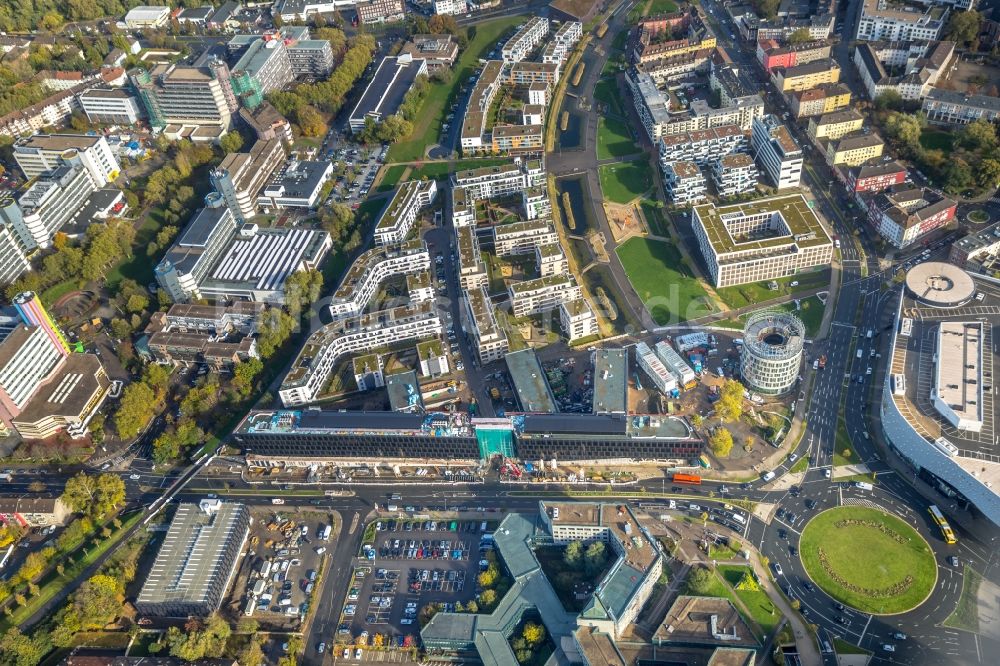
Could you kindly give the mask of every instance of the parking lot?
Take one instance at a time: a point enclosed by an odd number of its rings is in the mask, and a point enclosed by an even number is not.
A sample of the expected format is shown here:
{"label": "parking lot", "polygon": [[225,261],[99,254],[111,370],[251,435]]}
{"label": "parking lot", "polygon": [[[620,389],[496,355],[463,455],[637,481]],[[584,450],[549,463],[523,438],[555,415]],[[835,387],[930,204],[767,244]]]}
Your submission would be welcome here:
{"label": "parking lot", "polygon": [[254,522],[248,544],[248,557],[244,558],[231,591],[228,605],[234,613],[251,616],[263,625],[285,628],[296,626],[307,614],[324,565],[326,552],[331,545],[335,527],[332,516],[321,512],[262,512],[255,512]]}
{"label": "parking lot", "polygon": [[387,520],[376,523],[374,544],[366,552],[366,564],[358,567],[349,588],[338,635],[338,643],[372,644],[377,639],[385,645],[408,646],[415,640],[419,631],[418,614],[429,603],[442,603],[445,610],[454,610],[457,604],[465,604],[475,597],[480,558],[480,541],[489,524],[480,521]]}

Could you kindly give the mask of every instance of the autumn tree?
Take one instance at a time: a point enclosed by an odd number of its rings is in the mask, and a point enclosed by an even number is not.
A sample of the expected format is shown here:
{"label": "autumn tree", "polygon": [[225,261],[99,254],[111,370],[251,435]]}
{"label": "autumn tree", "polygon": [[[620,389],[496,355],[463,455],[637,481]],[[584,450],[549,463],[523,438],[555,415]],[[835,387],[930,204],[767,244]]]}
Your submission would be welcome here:
{"label": "autumn tree", "polygon": [[583,544],[579,541],[573,541],[566,545],[563,555],[563,560],[566,565],[571,568],[578,568],[581,564],[583,560]]}
{"label": "autumn tree", "polygon": [[712,434],[709,438],[709,445],[714,454],[718,457],[728,457],[733,447],[733,438],[728,429],[719,426]]}
{"label": "autumn tree", "polygon": [[521,635],[529,646],[536,646],[542,643],[545,639],[546,634],[544,626],[540,623],[526,622]]}
{"label": "autumn tree", "polygon": [[686,583],[688,590],[695,595],[704,595],[711,591],[715,584],[714,575],[708,568],[698,566],[690,570]]}
{"label": "autumn tree", "polygon": [[739,381],[732,379],[726,379],[723,383],[720,390],[720,397],[715,406],[716,415],[724,422],[728,422],[738,420],[742,415],[743,411],[744,389],[743,385]]}
{"label": "autumn tree", "polygon": [[67,480],[62,497],[62,501],[75,512],[86,514],[96,518],[100,518],[113,511],[125,500],[125,487],[121,477],[115,474],[103,474],[92,476],[81,471],[76,475]]}
{"label": "autumn tree", "polygon": [[239,152],[244,145],[244,141],[242,135],[238,131],[234,130],[223,135],[219,141],[219,145],[222,151],[226,153],[232,153]]}

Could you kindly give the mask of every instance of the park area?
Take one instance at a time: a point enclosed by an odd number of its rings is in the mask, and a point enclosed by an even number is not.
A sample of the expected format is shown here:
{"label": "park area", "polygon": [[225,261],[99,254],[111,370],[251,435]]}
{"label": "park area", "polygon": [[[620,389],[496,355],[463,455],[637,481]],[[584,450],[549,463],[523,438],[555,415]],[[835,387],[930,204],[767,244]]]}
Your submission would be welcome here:
{"label": "park area", "polygon": [[649,162],[644,158],[634,161],[599,166],[599,174],[602,192],[605,199],[616,203],[625,204],[629,203],[649,190],[653,187],[653,172]]}
{"label": "park area", "polygon": [[616,251],[631,284],[655,322],[659,325],[677,323],[704,316],[718,311],[714,303],[675,247],[667,242],[633,237],[618,247]]}
{"label": "park area", "polygon": [[638,152],[635,143],[625,122],[613,117],[601,117],[599,121],[598,128],[597,151],[598,159],[603,160],[626,156]]}
{"label": "park area", "polygon": [[478,24],[474,35],[455,63],[452,76],[448,82],[432,81],[416,119],[410,137],[392,146],[388,154],[388,162],[409,162],[423,159],[428,148],[436,144],[439,139],[447,108],[458,98],[458,92],[463,82],[475,74],[479,59],[485,56],[505,33],[524,20],[523,16],[507,16]]}
{"label": "park area", "polygon": [[935,587],[938,567],[929,545],[915,530],[902,520],[879,510],[862,507],[845,506],[824,511],[811,520],[803,530],[800,541],[800,556],[809,577],[831,597],[862,612],[874,614],[891,614],[904,612],[921,605]]}

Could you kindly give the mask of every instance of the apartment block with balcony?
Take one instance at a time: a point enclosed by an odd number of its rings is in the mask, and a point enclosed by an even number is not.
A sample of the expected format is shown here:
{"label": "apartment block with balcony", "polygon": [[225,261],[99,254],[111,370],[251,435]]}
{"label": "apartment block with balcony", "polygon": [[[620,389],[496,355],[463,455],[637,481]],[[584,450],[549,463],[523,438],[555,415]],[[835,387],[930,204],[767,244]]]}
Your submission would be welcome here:
{"label": "apartment block with balcony", "polygon": [[846,109],[808,119],[808,135],[815,140],[826,139],[837,139],[861,130],[864,123],[864,117],[856,109]]}
{"label": "apartment block with balcony", "polygon": [[689,161],[702,166],[732,153],[746,151],[749,144],[747,135],[738,125],[724,125],[703,130],[696,130],[661,137],[658,143],[659,156],[661,167],[672,161]]}
{"label": "apartment block with balcony", "polygon": [[451,205],[452,218],[452,224],[455,228],[466,226],[475,226],[476,220],[474,199],[470,198],[465,188],[456,185],[451,188],[452,206]]}
{"label": "apartment block with balcony", "polygon": [[777,189],[799,187],[803,165],[803,156],[802,151],[788,130],[776,116],[770,114],[755,120],[752,129],[751,142],[756,154],[756,160],[761,169]]}
{"label": "apartment block with balcony", "polygon": [[568,262],[560,244],[556,241],[535,246],[535,252],[536,264],[540,277],[545,277],[553,275],[568,274]]}
{"label": "apartment block with balcony", "polygon": [[430,255],[425,243],[418,238],[404,243],[376,247],[361,254],[353,263],[334,293],[329,306],[329,312],[334,319],[358,316],[365,310],[384,282],[393,276],[410,275],[427,271],[430,267]]}
{"label": "apartment block with balcony", "polygon": [[592,309],[585,299],[581,298],[564,302],[559,305],[560,327],[571,344],[576,341],[599,333],[596,317]]}
{"label": "apartment block with balcony", "polygon": [[512,284],[508,287],[508,294],[511,302],[512,312],[515,317],[523,317],[543,312],[557,308],[562,303],[581,298],[582,292],[571,276],[563,275],[543,277]]}
{"label": "apartment block with balcony", "polygon": [[15,142],[12,148],[14,158],[27,179],[35,178],[70,161],[77,160],[89,172],[95,188],[111,183],[118,177],[121,169],[118,160],[105,137],[73,134],[38,134]]}
{"label": "apartment block with balcony", "polygon": [[501,55],[504,63],[516,63],[523,60],[548,36],[550,29],[549,19],[538,16],[533,16],[501,47]]}
{"label": "apartment block with balcony", "polygon": [[506,164],[459,171],[453,175],[453,185],[457,188],[462,188],[465,197],[470,201],[514,195],[526,189],[543,186],[545,182],[544,162],[540,159],[528,159],[516,158],[510,163]]}
{"label": "apartment block with balcony", "polygon": [[663,165],[664,185],[667,196],[674,205],[681,206],[687,205],[704,199],[707,195],[706,179],[699,168],[694,162],[679,160]]}
{"label": "apartment block with balcony", "polygon": [[991,97],[984,95],[972,95],[956,91],[950,91],[937,88],[930,90],[922,104],[922,111],[926,114],[928,121],[935,124],[952,125],[963,125],[980,119],[992,122],[1000,121],[1000,98]]}
{"label": "apartment block with balcony", "polygon": [[403,184],[398,188],[377,222],[374,233],[376,243],[380,245],[388,245],[401,242],[405,239],[422,209],[433,202],[437,193],[436,180],[427,181],[409,181]]}
{"label": "apartment block with balcony", "polygon": [[541,186],[534,186],[522,189],[522,205],[527,219],[534,219],[551,216],[552,211],[550,198],[545,187]]}
{"label": "apartment block with balcony", "polygon": [[834,168],[838,165],[857,166],[881,157],[884,149],[884,142],[876,133],[853,133],[834,139],[825,139],[821,143],[824,149],[827,162]]}
{"label": "apartment block with balcony", "polygon": [[509,343],[505,332],[499,325],[496,318],[495,309],[484,284],[474,288],[465,290],[463,294],[463,300],[466,316],[466,321],[471,324],[471,329],[465,332],[472,337],[480,364],[484,365],[502,359],[507,353],[509,349]]}
{"label": "apartment block with balcony", "polygon": [[735,153],[722,157],[711,163],[710,168],[711,177],[719,197],[730,197],[754,191],[757,185],[759,173],[752,158],[748,155],[743,153]]}
{"label": "apartment block with balcony", "polygon": [[497,225],[493,227],[494,245],[494,253],[499,257],[528,254],[534,253],[535,246],[558,242],[558,236],[552,225],[551,220],[543,218]]}
{"label": "apartment block with balcony", "polygon": [[463,290],[474,290],[480,287],[488,287],[488,275],[479,244],[478,236],[473,226],[455,227],[457,252],[459,284]]}
{"label": "apartment block with balcony", "polygon": [[564,63],[573,47],[582,37],[582,23],[578,21],[565,21],[554,33],[542,56],[542,62],[560,64]]}
{"label": "apartment block with balcony", "polygon": [[949,9],[936,2],[921,12],[912,5],[892,0],[863,0],[854,38],[860,41],[871,41],[882,40],[899,42],[917,40],[933,40],[938,39],[947,21]]}

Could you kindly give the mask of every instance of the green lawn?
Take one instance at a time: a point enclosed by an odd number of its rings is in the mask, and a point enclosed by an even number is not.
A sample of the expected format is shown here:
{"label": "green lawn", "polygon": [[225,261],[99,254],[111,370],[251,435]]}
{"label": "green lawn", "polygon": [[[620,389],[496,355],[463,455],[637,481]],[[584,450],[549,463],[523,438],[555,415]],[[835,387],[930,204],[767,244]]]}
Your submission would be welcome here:
{"label": "green lawn", "polygon": [[419,180],[425,177],[429,179],[439,180],[444,179],[454,172],[466,169],[471,169],[510,163],[510,158],[488,158],[486,159],[460,160],[452,162],[445,161],[439,162],[429,162],[413,169],[408,180]]}
{"label": "green lawn", "polygon": [[623,121],[609,117],[601,117],[598,124],[597,151],[598,160],[609,159],[617,157],[621,157],[638,152],[628,127]]}
{"label": "green lawn", "polygon": [[954,138],[952,133],[948,132],[931,129],[926,129],[922,131],[919,141],[921,145],[924,149],[931,150],[935,149],[947,152],[951,151],[953,144]]}
{"label": "green lawn", "polygon": [[[863,507],[845,506],[822,512],[807,523],[801,535],[799,547],[801,559],[810,578],[832,597],[863,612],[876,614],[904,612],[921,604],[933,588],[937,575],[937,565],[931,548],[910,525],[900,519],[878,510]],[[826,563],[821,560],[821,549]]]}
{"label": "green lawn", "polygon": [[669,243],[637,237],[633,237],[615,249],[634,289],[658,325],[676,323],[703,316],[717,310],[703,287],[687,267],[677,249]]}
{"label": "green lawn", "polygon": [[967,565],[964,570],[962,593],[954,612],[942,623],[946,626],[978,633],[979,629],[978,604],[977,596],[979,587],[982,582],[982,576],[976,571]]}
{"label": "green lawn", "polygon": [[802,473],[807,471],[808,467],[809,461],[808,457],[804,456],[797,460],[794,464],[789,471],[792,473]]}
{"label": "green lawn", "polygon": [[[796,309],[794,302],[789,302],[770,307],[769,310],[775,310],[792,313],[799,317],[805,326],[807,337],[812,338],[819,332],[825,308],[824,303],[814,296],[799,301],[799,309]],[[754,312],[750,312],[736,319],[732,319],[716,322],[712,325],[739,330],[743,328],[747,318]]]}
{"label": "green lawn", "polygon": [[599,167],[600,182],[604,198],[610,201],[623,204],[627,204],[653,187],[653,172],[649,163],[644,157],[634,161],[606,165]]}
{"label": "green lawn", "polygon": [[665,237],[669,237],[669,231],[661,209],[656,206],[656,202],[651,200],[644,200],[640,205],[650,229],[651,233]]}
{"label": "green lawn", "polygon": [[[479,58],[485,56],[505,32],[523,21],[525,17],[517,16],[506,16],[476,25],[476,35],[461,54],[453,67],[453,75],[449,83],[432,82],[415,121],[413,132],[409,139],[395,144],[391,147],[387,157],[389,162],[399,162],[414,161],[423,158],[428,147],[438,142],[447,110],[457,97],[461,84],[474,74]],[[461,122],[456,117],[452,122]]]}
{"label": "green lawn", "polygon": [[393,165],[386,168],[382,179],[377,189],[380,192],[391,190],[397,185],[408,167],[408,165]]}
{"label": "green lawn", "polygon": [[675,12],[678,8],[677,4],[672,0],[652,0],[646,15],[649,16],[653,16]]}
{"label": "green lawn", "polygon": [[611,114],[623,117],[626,115],[621,104],[619,92],[616,84],[614,78],[602,78],[596,83],[594,91],[594,99],[605,104],[606,104]]}
{"label": "green lawn", "polygon": [[840,638],[835,636],[833,646],[837,654],[842,655],[849,655],[853,654],[858,655],[870,655],[871,652],[850,643]]}
{"label": "green lawn", "polygon": [[[731,308],[735,309],[812,289],[824,287],[829,285],[830,277],[828,270],[822,270],[773,280],[778,286],[778,290],[771,290],[769,286],[772,280],[716,289],[716,294]],[[791,282],[798,282],[795,287],[791,287]]]}
{"label": "green lawn", "polygon": [[78,280],[65,280],[54,285],[43,291],[40,295],[42,302],[47,306],[51,308],[56,301],[63,296],[77,289],[79,282]]}
{"label": "green lawn", "polygon": [[837,466],[860,463],[860,459],[854,449],[849,436],[844,418],[840,417],[838,421],[837,429],[835,437],[835,449],[833,457],[833,465]]}
{"label": "green lawn", "polygon": [[742,590],[736,589],[736,585],[742,580],[746,572],[750,571],[750,567],[737,565],[719,565],[718,570],[729,585],[733,587],[734,593],[744,604],[754,620],[761,628],[765,635],[770,635],[776,628],[783,616],[771,601],[765,592],[761,590]]}

